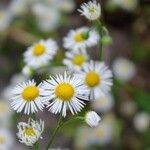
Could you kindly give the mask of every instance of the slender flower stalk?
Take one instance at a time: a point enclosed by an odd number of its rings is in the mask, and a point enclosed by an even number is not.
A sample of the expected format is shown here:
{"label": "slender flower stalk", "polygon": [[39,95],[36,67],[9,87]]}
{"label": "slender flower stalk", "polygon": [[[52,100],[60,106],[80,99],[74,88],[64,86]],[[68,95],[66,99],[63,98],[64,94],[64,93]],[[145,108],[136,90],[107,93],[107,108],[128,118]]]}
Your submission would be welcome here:
{"label": "slender flower stalk", "polygon": [[61,114],[57,125],[57,126],[54,131],[50,139],[49,140],[47,147],[46,145],[46,150],[47,150],[52,146],[54,139],[55,138],[57,134],[60,129],[68,124],[73,121],[78,120],[84,121],[84,117],[80,116],[74,117],[66,121],[63,121],[63,117]]}
{"label": "slender flower stalk", "polygon": [[63,124],[63,117],[60,113],[60,116],[57,126],[54,131],[51,137],[51,132],[50,134],[51,138],[49,138],[49,141],[47,147],[46,145],[46,150],[48,150],[51,146],[53,142],[55,137],[56,137],[56,135]]}
{"label": "slender flower stalk", "polygon": [[96,22],[96,27],[100,35],[99,44],[99,52],[100,62],[102,60],[103,46],[103,44],[101,40],[103,37],[103,26],[101,22],[99,22],[101,21],[97,19]]}

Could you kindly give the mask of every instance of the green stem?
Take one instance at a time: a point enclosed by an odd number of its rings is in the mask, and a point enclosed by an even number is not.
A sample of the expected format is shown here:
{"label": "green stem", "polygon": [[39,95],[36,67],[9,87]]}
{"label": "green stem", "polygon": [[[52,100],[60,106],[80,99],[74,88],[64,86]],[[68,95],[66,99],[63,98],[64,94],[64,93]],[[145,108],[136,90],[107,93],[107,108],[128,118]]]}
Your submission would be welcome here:
{"label": "green stem", "polygon": [[[62,114],[60,114],[60,116],[57,126],[52,134],[52,136],[49,141],[47,147],[46,145],[46,150],[48,150],[51,146],[56,135],[58,131],[62,125],[63,119]],[[50,134],[51,136],[51,131]]]}
{"label": "green stem", "polygon": [[39,145],[37,141],[33,146],[34,150],[39,150]]}
{"label": "green stem", "polygon": [[[75,117],[65,122],[63,122],[63,118],[62,115],[61,115],[57,126],[54,131],[51,138],[50,139],[48,145],[47,144],[46,150],[48,150],[51,146],[56,135],[59,130],[60,129],[64,126],[73,121],[77,119],[81,120],[85,120],[84,119],[83,117]],[[50,132],[50,134],[51,134],[51,133]]]}
{"label": "green stem", "polygon": [[[33,146],[35,150],[39,150],[39,145],[38,141],[33,145],[35,146]],[[36,114],[34,113],[33,112],[32,117],[35,121],[36,119]]]}
{"label": "green stem", "polygon": [[103,36],[103,27],[102,23],[98,20],[96,22],[96,26],[98,31],[100,35],[99,46],[99,52],[100,62],[102,59],[103,45],[101,41],[101,40]]}
{"label": "green stem", "polygon": [[83,122],[84,118],[85,117],[81,117],[80,116],[72,118],[71,119],[63,123],[62,127],[73,121],[78,120],[82,120]]}

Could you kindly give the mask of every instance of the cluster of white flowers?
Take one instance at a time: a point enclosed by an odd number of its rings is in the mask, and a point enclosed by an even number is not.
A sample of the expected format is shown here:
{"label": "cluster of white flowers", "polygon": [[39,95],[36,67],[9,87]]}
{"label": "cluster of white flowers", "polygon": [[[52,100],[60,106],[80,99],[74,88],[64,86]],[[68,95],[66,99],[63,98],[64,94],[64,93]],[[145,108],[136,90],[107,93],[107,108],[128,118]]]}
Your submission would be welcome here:
{"label": "cluster of white flowers", "polygon": [[[109,91],[111,90],[112,82],[112,72],[108,67],[103,61],[99,61],[91,60],[87,50],[94,46],[98,46],[97,45],[101,38],[98,30],[87,27],[82,27],[74,30],[71,30],[63,40],[63,44],[64,48],[68,50],[65,55],[63,62],[67,67],[70,71],[66,71],[62,74],[50,75],[49,79],[43,81],[37,85],[35,81],[30,79],[26,81],[18,83],[12,90],[12,95],[10,101],[12,109],[18,113],[23,112],[28,115],[38,112],[40,109],[41,111],[46,107],[52,114],[60,114],[65,118],[68,110],[74,115],[81,111],[85,106],[87,101],[98,99],[98,98],[107,96]],[[25,65],[22,71],[22,73],[28,77],[32,76],[32,71],[36,71],[44,66],[48,66],[48,65],[52,60],[57,52],[58,48],[57,44],[54,40],[49,38],[45,40],[41,40],[28,48],[24,53],[24,59]],[[29,146],[33,146],[37,142],[41,135],[44,129],[44,122],[42,121],[39,122],[31,119],[29,119],[27,123],[22,122],[18,123],[18,131],[17,135],[21,143],[23,143]],[[80,10],[81,14],[85,16],[88,20],[99,20],[101,12],[100,4],[95,1],[90,2],[82,5]],[[101,117],[94,111],[88,111],[84,117],[84,121],[91,127],[95,127],[99,126],[99,122],[101,121]],[[49,11],[48,6],[43,6],[39,3],[37,3],[33,8],[34,13],[40,15],[44,17],[45,12],[42,11]],[[106,109],[110,109],[111,106],[107,106]],[[59,3],[58,1],[58,7],[60,7]],[[44,20],[41,22],[45,22]]]}

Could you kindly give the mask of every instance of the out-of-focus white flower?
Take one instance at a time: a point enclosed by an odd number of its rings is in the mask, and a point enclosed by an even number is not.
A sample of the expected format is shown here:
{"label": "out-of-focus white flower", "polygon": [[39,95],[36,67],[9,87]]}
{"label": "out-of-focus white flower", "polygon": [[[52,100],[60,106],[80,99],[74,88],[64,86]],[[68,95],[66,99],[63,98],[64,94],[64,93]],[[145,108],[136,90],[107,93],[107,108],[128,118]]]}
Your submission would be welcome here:
{"label": "out-of-focus white flower", "polygon": [[100,4],[95,1],[97,0],[92,0],[94,1],[89,1],[88,3],[84,3],[81,5],[81,9],[78,10],[81,14],[82,15],[86,17],[87,19],[92,20],[96,20],[100,17],[101,13],[101,9]]}
{"label": "out-of-focus white flower", "polygon": [[129,60],[125,58],[120,58],[116,59],[113,63],[112,67],[114,75],[115,75],[115,77],[122,81],[127,81],[131,80],[134,76],[136,72],[136,68],[134,64]]}
{"label": "out-of-focus white flower", "polygon": [[73,70],[77,70],[81,69],[81,68],[86,61],[87,63],[88,57],[88,56],[86,52],[86,50],[77,50],[79,51],[74,51],[66,52],[65,56],[67,57],[63,60],[63,64],[65,64],[69,69]]}
{"label": "out-of-focus white flower", "polygon": [[26,77],[30,77],[32,75],[32,71],[31,67],[30,67],[26,65],[27,66],[24,66],[22,70],[22,74],[26,76]]}
{"label": "out-of-focus white flower", "polygon": [[48,39],[46,40],[41,40],[37,43],[33,44],[32,46],[28,48],[26,52],[24,54],[24,60],[27,65],[34,69],[37,69],[43,66],[48,64],[51,59],[52,61],[52,59],[56,53],[56,52],[58,48],[57,44],[56,43],[53,39]]}
{"label": "out-of-focus white flower", "polygon": [[54,0],[55,2],[55,4],[54,4],[57,8],[59,10],[63,12],[67,12],[65,13],[72,12],[75,8],[75,4],[74,0]]}
{"label": "out-of-focus white flower", "polygon": [[13,16],[14,15],[15,16],[19,16],[25,14],[28,10],[28,0],[11,0],[11,1],[9,5],[9,9]]}
{"label": "out-of-focus white flower", "polygon": [[[68,75],[65,71],[64,75],[59,75],[61,74],[56,75],[56,77],[50,77],[50,79],[43,82],[42,86],[43,94],[42,92],[42,97],[50,103],[46,106],[49,107],[49,111],[50,111],[55,114],[60,113],[65,117],[66,115],[67,108],[69,108],[72,114],[76,114],[81,111],[85,104],[83,101],[86,100],[88,100],[89,92],[81,79],[74,76]],[[61,111],[62,109],[62,113]]]}
{"label": "out-of-focus white flower", "polygon": [[86,63],[82,66],[81,70],[80,70],[75,74],[79,77],[78,78],[82,79],[87,86],[90,91],[90,99],[93,100],[94,100],[108,93],[110,90],[112,83],[111,77],[112,79],[112,73],[108,68],[103,62],[93,61],[89,61],[91,62]]}
{"label": "out-of-focus white flower", "polygon": [[86,123],[91,127],[97,127],[98,126],[101,119],[99,115],[94,111],[90,111],[86,113],[85,118]]}
{"label": "out-of-focus white flower", "polygon": [[97,44],[99,40],[99,36],[97,32],[95,30],[91,30],[87,27],[80,27],[82,28],[77,28],[79,29],[69,31],[69,32],[66,37],[65,37],[63,41],[64,41],[64,42],[63,46],[67,49],[71,50],[86,49],[87,47],[91,47],[96,45]]}
{"label": "out-of-focus white flower", "polygon": [[111,141],[113,137],[113,125],[110,123],[106,121],[102,121],[97,128],[94,128],[92,135],[91,133],[92,141],[93,144],[102,145],[108,144],[110,141],[111,143]]}
{"label": "out-of-focus white flower", "polygon": [[127,117],[133,116],[136,112],[137,108],[137,107],[135,102],[130,100],[125,100],[127,101],[122,101],[122,102],[120,106],[120,111],[122,114],[123,115]]}
{"label": "out-of-focus white flower", "polygon": [[91,144],[92,139],[92,135],[91,137],[92,133],[92,129],[94,129],[87,126],[81,126],[76,130],[75,143],[75,149],[85,149],[89,147],[92,143]]}
{"label": "out-of-focus white flower", "polygon": [[91,101],[92,108],[96,111],[101,112],[106,112],[111,110],[114,104],[113,98],[111,94],[108,93],[108,94],[101,96],[97,99],[93,101]]}
{"label": "out-of-focus white flower", "polygon": [[25,122],[19,122],[17,126],[18,130],[17,136],[18,136],[20,142],[26,144],[28,146],[33,146],[33,144],[34,144],[40,139],[38,138],[42,138],[41,135],[44,129],[44,121],[40,120],[39,122],[32,119],[29,119],[27,123]]}
{"label": "out-of-focus white flower", "polygon": [[0,100],[0,127],[4,126],[4,127],[8,126],[6,127],[10,127],[11,123],[12,110],[11,112],[8,102],[4,101],[5,100]]}
{"label": "out-of-focus white flower", "polygon": [[14,142],[12,133],[10,132],[11,131],[6,128],[0,128],[0,150],[8,150],[12,149],[13,144]]}
{"label": "out-of-focus white flower", "polygon": [[34,15],[35,15],[37,20],[37,24],[41,31],[46,32],[51,31],[57,28],[59,24],[60,16],[60,12],[55,8],[51,6],[41,3],[37,3],[32,6],[32,11]]}
{"label": "out-of-focus white flower", "polygon": [[128,11],[132,11],[135,10],[136,6],[137,8],[138,2],[140,0],[110,0],[111,5],[115,5],[119,7]]}
{"label": "out-of-focus white flower", "polygon": [[12,18],[12,16],[10,12],[11,11],[8,11],[6,7],[5,9],[7,10],[2,9],[0,9],[0,32],[2,32],[6,31],[6,30],[9,26],[11,22]]}
{"label": "out-of-focus white flower", "polygon": [[12,93],[12,97],[10,98],[11,106],[16,112],[20,112],[24,111],[24,113],[29,115],[31,113],[37,112],[39,108],[39,110],[41,110],[43,109],[45,102],[45,101],[41,96],[42,93],[41,84],[38,86],[36,86],[36,83],[32,80],[31,82],[30,80],[27,82],[19,83],[19,84],[14,87],[16,88],[13,88]]}
{"label": "out-of-focus white flower", "polygon": [[142,132],[146,131],[150,126],[150,115],[148,113],[142,112],[137,114],[136,114],[133,121],[135,127],[137,131]]}

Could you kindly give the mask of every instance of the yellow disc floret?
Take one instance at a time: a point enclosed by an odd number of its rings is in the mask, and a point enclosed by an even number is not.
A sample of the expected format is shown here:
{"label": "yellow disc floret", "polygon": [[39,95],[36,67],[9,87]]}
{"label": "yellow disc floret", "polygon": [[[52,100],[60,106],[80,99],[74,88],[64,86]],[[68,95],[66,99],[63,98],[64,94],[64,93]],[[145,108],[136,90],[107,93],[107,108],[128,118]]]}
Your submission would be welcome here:
{"label": "yellow disc floret", "polygon": [[62,83],[58,85],[55,90],[55,93],[58,98],[64,101],[68,101],[73,97],[74,93],[74,89],[72,85],[68,83]]}
{"label": "yellow disc floret", "polygon": [[33,49],[33,55],[36,56],[40,56],[44,54],[46,49],[44,45],[42,44],[36,44]]}
{"label": "yellow disc floret", "polygon": [[96,72],[92,71],[88,73],[87,74],[85,78],[85,80],[86,84],[90,87],[94,87],[97,86],[100,82],[101,81],[100,77]]}
{"label": "yellow disc floret", "polygon": [[89,7],[91,8],[88,8],[88,11],[91,13],[95,13],[96,11],[97,10],[93,7]]}
{"label": "yellow disc floret", "polygon": [[29,86],[27,87],[23,90],[22,95],[23,99],[27,101],[31,101],[35,100],[35,98],[39,96],[39,89],[35,86]]}
{"label": "yellow disc floret", "polygon": [[79,66],[82,65],[85,61],[85,56],[80,54],[79,55],[75,55],[73,58],[72,62],[74,62],[72,63]]}
{"label": "yellow disc floret", "polygon": [[77,43],[81,42],[85,40],[83,37],[81,32],[80,32],[76,33],[76,34],[74,38]]}
{"label": "yellow disc floret", "polygon": [[26,128],[24,132],[24,134],[28,135],[29,136],[34,136],[35,134],[35,132],[33,128]]}

